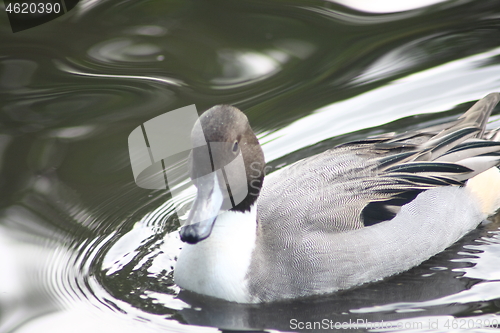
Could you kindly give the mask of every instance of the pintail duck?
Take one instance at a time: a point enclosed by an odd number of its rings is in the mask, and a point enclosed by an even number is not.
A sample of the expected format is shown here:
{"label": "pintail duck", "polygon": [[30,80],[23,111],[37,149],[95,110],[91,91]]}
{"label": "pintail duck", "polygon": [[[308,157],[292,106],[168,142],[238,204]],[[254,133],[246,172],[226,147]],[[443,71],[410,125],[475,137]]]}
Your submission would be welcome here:
{"label": "pintail duck", "polygon": [[401,134],[387,134],[339,145],[320,154],[304,159],[264,177],[265,160],[261,147],[244,114],[235,107],[224,105],[215,106],[201,115],[192,132],[192,146],[206,149],[194,149],[189,157],[191,178],[197,189],[197,195],[185,224],[180,231],[181,239],[186,243],[179,256],[174,273],[175,284],[190,291],[240,303],[267,302],[333,292],[384,278],[405,271],[447,248],[477,226],[500,206],[500,142],[495,141],[499,130],[485,131],[485,125],[492,110],[500,99],[500,93],[492,93],[483,98],[455,121]]}

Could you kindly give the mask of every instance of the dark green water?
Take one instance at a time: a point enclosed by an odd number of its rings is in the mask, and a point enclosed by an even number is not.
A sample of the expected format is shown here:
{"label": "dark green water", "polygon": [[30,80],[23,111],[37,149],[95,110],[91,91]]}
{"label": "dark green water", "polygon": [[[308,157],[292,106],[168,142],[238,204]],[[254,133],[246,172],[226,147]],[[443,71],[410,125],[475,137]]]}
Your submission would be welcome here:
{"label": "dark green water", "polygon": [[[216,104],[234,104],[246,113],[263,146],[269,165],[277,168],[322,151],[338,143],[388,131],[401,132],[456,117],[478,99],[493,91],[500,91],[500,7],[496,1],[444,1],[429,7],[394,12],[370,13],[326,1],[84,1],[66,15],[44,25],[13,35],[6,16],[0,13],[0,332],[107,332],[216,331],[216,327],[230,329],[275,329],[289,332],[308,322],[391,322],[397,328],[466,329],[500,321],[500,224],[496,222],[482,226],[442,253],[410,271],[387,280],[333,295],[277,304],[243,306],[178,292],[171,275],[180,243],[175,232],[180,226],[173,207],[189,207],[192,194],[173,201],[166,191],[141,189],[134,183],[126,139],[132,130],[151,118],[186,105],[195,104],[200,112]],[[490,120],[500,119],[498,107]],[[364,329],[353,325],[349,333]]]}

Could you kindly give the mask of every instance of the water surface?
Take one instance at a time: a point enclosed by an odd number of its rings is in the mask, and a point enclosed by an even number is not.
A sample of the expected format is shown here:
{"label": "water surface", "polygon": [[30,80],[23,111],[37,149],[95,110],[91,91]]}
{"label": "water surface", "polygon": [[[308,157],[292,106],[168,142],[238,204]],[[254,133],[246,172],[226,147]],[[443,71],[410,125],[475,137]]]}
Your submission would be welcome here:
{"label": "water surface", "polygon": [[[377,8],[363,6],[363,1],[134,1],[82,1],[74,10],[52,22],[12,35],[6,15],[0,15],[0,332],[85,332],[214,331],[221,329],[272,329],[291,332],[312,323],[357,323],[346,331],[385,330],[387,321],[397,329],[465,329],[500,322],[500,222],[483,225],[440,254],[409,271],[383,281],[332,295],[266,305],[238,305],[180,292],[171,279],[180,244],[177,233],[180,223],[174,208],[188,208],[193,199],[193,191],[173,200],[167,191],[142,189],[134,184],[126,140],[133,129],[155,116],[194,103],[200,112],[216,104],[234,104],[246,113],[261,142],[269,165],[275,170],[340,143],[390,131],[403,132],[455,118],[487,93],[500,90],[500,8],[493,0],[427,1],[391,8],[389,1]],[[490,127],[500,127],[498,107],[492,116]]]}

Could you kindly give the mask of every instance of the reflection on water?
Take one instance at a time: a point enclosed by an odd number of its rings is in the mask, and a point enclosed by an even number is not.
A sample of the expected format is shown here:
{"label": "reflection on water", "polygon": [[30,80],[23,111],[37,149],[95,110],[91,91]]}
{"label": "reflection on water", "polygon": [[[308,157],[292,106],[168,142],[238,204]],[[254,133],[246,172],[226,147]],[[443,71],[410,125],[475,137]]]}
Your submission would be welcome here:
{"label": "reflection on water", "polygon": [[237,305],[180,291],[171,278],[181,244],[177,231],[194,196],[193,188],[174,198],[166,191],[141,189],[134,183],[128,155],[127,137],[134,128],[160,114],[194,103],[202,111],[215,104],[233,104],[245,111],[258,135],[270,165],[277,168],[322,151],[338,143],[388,131],[403,131],[453,118],[486,93],[500,90],[500,51],[498,41],[500,7],[483,0],[403,2],[394,7],[394,2],[343,1],[235,2],[138,1],[134,3],[111,0],[103,2],[87,1],[56,21],[13,35],[3,16],[0,34],[0,119],[0,332],[98,332],[217,331],[213,328],[295,330],[291,323],[323,321],[359,323],[348,330],[375,328],[367,322],[390,322],[397,328],[446,329],[446,321],[462,318],[491,323],[500,311],[499,263],[500,227],[498,220],[480,227],[453,246],[414,269],[381,282],[332,295],[265,305]]}
{"label": "reflection on water", "polygon": [[[374,89],[350,99],[328,105],[318,109],[312,114],[302,118],[291,124],[271,133],[267,133],[262,139],[263,143],[269,141],[268,145],[264,146],[264,151],[268,160],[273,160],[282,155],[327,139],[333,135],[339,135],[355,131],[361,128],[365,128],[379,126],[403,117],[418,114],[432,113],[441,110],[451,109],[455,104],[479,99],[484,96],[484,91],[494,91],[499,88],[497,79],[500,75],[500,64],[486,64],[489,60],[500,55],[500,47],[486,52],[454,61],[395,80],[386,85]],[[354,80],[367,76],[364,72]],[[446,91],[439,90],[440,86],[446,86]],[[314,134],[309,133],[314,127]]]}
{"label": "reflection on water", "polygon": [[329,0],[355,9],[360,11],[372,13],[388,13],[404,11],[421,8],[427,6],[442,2],[448,0],[410,0],[398,2],[394,2],[389,0],[381,0],[374,2],[363,0]]}

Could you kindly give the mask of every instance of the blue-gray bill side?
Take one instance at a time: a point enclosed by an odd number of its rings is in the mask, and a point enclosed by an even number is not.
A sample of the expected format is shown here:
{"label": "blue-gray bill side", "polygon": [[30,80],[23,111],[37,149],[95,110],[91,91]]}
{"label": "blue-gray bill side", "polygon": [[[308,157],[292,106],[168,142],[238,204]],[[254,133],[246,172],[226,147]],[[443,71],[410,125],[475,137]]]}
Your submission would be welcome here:
{"label": "blue-gray bill side", "polygon": [[181,240],[190,244],[195,244],[205,239],[210,236],[214,224],[216,220],[224,200],[223,194],[220,188],[217,172],[213,172],[196,180],[198,190],[197,195],[191,209],[186,222],[180,231]]}

